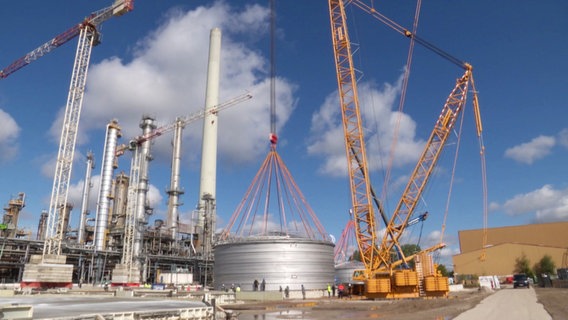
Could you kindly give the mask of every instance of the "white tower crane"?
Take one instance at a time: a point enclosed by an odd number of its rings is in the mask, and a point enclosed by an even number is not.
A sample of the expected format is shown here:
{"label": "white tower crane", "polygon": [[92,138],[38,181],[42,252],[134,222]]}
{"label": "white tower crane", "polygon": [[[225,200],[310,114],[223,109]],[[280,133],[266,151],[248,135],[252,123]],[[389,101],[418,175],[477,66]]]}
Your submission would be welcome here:
{"label": "white tower crane", "polygon": [[44,246],[43,255],[50,254],[60,255],[64,229],[61,228],[61,209],[65,207],[67,201],[70,178],[80,115],[92,47],[100,41],[97,26],[111,17],[124,14],[132,9],[132,1],[124,0],[118,0],[111,6],[96,12],[79,25],[80,33],[67,102],[57,159],[47,225],[46,240]]}
{"label": "white tower crane", "polygon": [[114,16],[121,16],[133,9],[133,0],[115,0],[114,4],[93,13],[83,21],[39,47],[0,71],[0,78],[4,78],[61,45],[78,36],[78,43],[66,106],[55,171],[47,222],[44,246],[41,258],[33,257],[25,268],[22,285],[41,286],[46,282],[51,283],[50,286],[57,285],[69,286],[72,275],[66,271],[57,276],[58,280],[43,276],[43,272],[38,271],[37,263],[54,263],[58,264],[65,263],[65,258],[61,257],[61,246],[64,235],[64,212],[67,202],[71,172],[79,121],[92,47],[100,43],[99,33],[97,29],[100,24]]}

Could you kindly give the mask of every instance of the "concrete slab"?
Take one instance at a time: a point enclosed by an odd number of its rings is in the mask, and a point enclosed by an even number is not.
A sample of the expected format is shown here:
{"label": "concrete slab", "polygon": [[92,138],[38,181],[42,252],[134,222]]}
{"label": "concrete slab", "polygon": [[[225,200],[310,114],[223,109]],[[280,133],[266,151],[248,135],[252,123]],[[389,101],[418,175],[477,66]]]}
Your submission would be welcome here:
{"label": "concrete slab", "polygon": [[177,310],[191,308],[203,308],[208,306],[204,303],[199,301],[180,300],[152,298],[128,298],[101,296],[81,296],[59,295],[43,295],[39,296],[19,296],[2,299],[2,303],[8,305],[24,305],[33,306],[33,319],[48,319],[69,317],[90,314],[100,314],[153,311],[164,310]]}

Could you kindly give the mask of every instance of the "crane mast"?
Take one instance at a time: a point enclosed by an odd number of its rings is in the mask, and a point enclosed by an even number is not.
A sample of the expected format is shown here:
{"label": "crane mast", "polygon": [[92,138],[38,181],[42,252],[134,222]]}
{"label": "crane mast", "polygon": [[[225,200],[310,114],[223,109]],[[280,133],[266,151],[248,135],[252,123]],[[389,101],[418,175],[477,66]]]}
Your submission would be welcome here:
{"label": "crane mast", "polygon": [[63,230],[63,222],[64,224],[63,211],[67,202],[68,188],[70,179],[79,119],[81,109],[86,78],[91,51],[95,36],[96,30],[90,27],[81,28],[74,67],[65,111],[65,115],[60,140],[49,210],[46,233],[46,240],[44,244],[43,255],[50,254],[61,255],[61,244],[65,230]]}
{"label": "crane mast", "polygon": [[[132,9],[132,1],[126,0],[117,0],[114,5],[96,12],[79,25],[79,38],[66,106],[56,165],[48,215],[46,235],[43,251],[43,255],[61,255],[61,244],[64,234],[63,226],[65,221],[63,211],[67,203],[68,193],[79,121],[84,94],[92,47],[99,42],[97,26],[111,17],[124,14]],[[63,38],[68,40],[74,36],[77,25],[69,30],[67,35]],[[12,73],[27,64],[12,68]],[[45,53],[49,51],[47,45]],[[60,44],[55,40],[55,44]]]}

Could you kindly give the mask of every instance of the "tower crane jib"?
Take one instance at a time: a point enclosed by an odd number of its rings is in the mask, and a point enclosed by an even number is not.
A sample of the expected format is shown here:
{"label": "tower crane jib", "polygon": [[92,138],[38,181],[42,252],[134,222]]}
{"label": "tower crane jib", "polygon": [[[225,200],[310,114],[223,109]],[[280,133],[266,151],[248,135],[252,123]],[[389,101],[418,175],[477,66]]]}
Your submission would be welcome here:
{"label": "tower crane jib", "polygon": [[128,145],[121,145],[117,147],[116,154],[118,156],[122,156],[127,149],[134,149],[136,145],[138,145],[147,140],[153,139],[175,129],[178,126],[184,127],[192,122],[205,117],[206,115],[215,114],[221,111],[252,98],[251,93],[244,93],[206,110],[202,110],[178,119],[170,123],[155,129],[148,134],[139,136],[130,141]]}
{"label": "tower crane jib", "polygon": [[[147,166],[143,160],[143,144],[153,139],[180,126],[183,128],[187,125],[210,114],[215,114],[221,111],[252,98],[251,94],[247,93],[235,97],[213,107],[196,112],[185,117],[176,119],[174,122],[148,131],[130,141],[128,145],[117,146],[116,155],[121,156],[127,148],[131,150],[133,154],[131,161],[130,176],[126,214],[125,221],[125,234],[123,248],[123,253],[121,263],[124,267],[130,280],[137,272],[140,265],[137,265],[140,252],[140,246],[141,230],[137,227],[139,226],[141,217],[137,216],[137,208],[142,205],[140,197],[136,196],[147,188]],[[145,189],[140,187],[141,182],[146,185]],[[149,143],[147,143],[149,149]]]}
{"label": "tower crane jib", "polygon": [[[114,16],[120,16],[134,9],[134,0],[116,0],[113,5],[94,12],[83,21],[79,23],[28,53],[24,56],[18,59],[0,71],[0,79],[6,78],[13,73],[24,67],[60,46],[80,35],[81,30],[89,26],[95,29],[103,22]],[[98,35],[93,45],[99,44]]]}

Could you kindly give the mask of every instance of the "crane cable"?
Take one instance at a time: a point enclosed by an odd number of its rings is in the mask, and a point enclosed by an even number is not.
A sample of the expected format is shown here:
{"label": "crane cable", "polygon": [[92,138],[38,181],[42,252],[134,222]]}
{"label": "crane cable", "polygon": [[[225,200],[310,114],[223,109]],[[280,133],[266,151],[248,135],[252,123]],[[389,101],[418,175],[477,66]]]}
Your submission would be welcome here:
{"label": "crane cable", "polygon": [[480,155],[482,176],[482,185],[483,207],[483,225],[482,248],[482,252],[480,258],[481,261],[485,261],[486,255],[485,251],[487,244],[488,212],[488,202],[487,197],[488,193],[487,188],[487,180],[485,152],[485,148],[483,140],[483,127],[482,125],[478,97],[473,76],[473,74],[470,74],[473,94],[473,100],[474,114],[476,125],[478,139],[480,151]]}
{"label": "crane cable", "polygon": [[276,15],[275,0],[270,0],[270,132],[271,146],[275,147],[277,138],[276,131],[276,109],[275,78],[276,74],[275,65],[275,35]]}
{"label": "crane cable", "polygon": [[[473,74],[470,72],[470,81],[473,94],[473,101],[474,115],[476,126],[476,133],[478,138],[480,154],[482,186],[483,208],[483,227],[482,250],[481,256],[479,257],[481,261],[485,261],[485,249],[487,242],[488,212],[488,203],[487,178],[485,154],[485,148],[483,140],[483,128],[481,120],[478,96],[474,81]],[[445,209],[441,233],[440,238],[440,242],[443,242],[445,232],[446,222],[449,210],[449,206],[455,173],[459,148],[461,139],[460,139],[462,130],[464,117],[462,115],[459,131],[455,157],[451,177],[449,191]]]}
{"label": "crane cable", "polygon": [[[405,72],[401,89],[398,111],[399,112],[397,117],[395,127],[393,131],[393,140],[390,147],[388,162],[386,168],[386,172],[382,190],[382,196],[383,202],[387,197],[387,191],[393,164],[398,137],[405,101],[412,62],[414,46],[415,42],[413,38],[410,38],[409,50],[407,56],[407,60],[405,68]],[[414,15],[413,32],[415,34],[417,30],[422,0],[418,0]]]}
{"label": "crane cable", "polygon": [[455,176],[457,165],[458,156],[461,143],[461,137],[463,129],[464,118],[464,112],[462,112],[459,128],[457,132],[457,140],[456,151],[454,157],[450,179],[449,185],[449,189],[446,201],[444,212],[444,216],[442,222],[440,237],[440,243],[443,243],[445,233],[447,217],[448,217],[449,209]]}
{"label": "crane cable", "polygon": [[463,69],[467,69],[468,64],[450,54],[445,51],[422,38],[416,35],[416,33],[410,31],[391,19],[386,16],[375,9],[373,4],[370,6],[361,0],[351,0],[351,4],[352,3],[364,11],[368,13],[383,23],[397,32],[409,38],[414,40],[426,48],[437,54],[443,58],[455,64]]}

